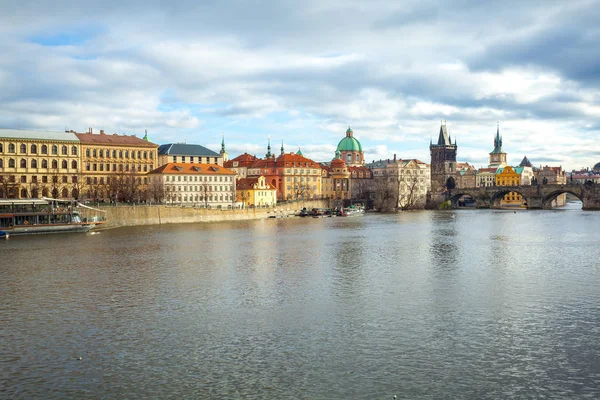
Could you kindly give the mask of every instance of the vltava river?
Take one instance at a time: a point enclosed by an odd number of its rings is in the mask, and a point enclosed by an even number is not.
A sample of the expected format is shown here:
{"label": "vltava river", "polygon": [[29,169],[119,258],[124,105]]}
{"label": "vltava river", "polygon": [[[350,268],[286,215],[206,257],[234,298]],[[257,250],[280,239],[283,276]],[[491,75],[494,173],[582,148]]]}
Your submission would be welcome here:
{"label": "vltava river", "polygon": [[0,243],[0,398],[206,399],[351,399],[486,398],[600,398],[600,213],[575,209],[549,211],[461,211],[422,212],[325,219],[273,219],[248,222],[176,225],[118,229],[89,234],[14,237]]}

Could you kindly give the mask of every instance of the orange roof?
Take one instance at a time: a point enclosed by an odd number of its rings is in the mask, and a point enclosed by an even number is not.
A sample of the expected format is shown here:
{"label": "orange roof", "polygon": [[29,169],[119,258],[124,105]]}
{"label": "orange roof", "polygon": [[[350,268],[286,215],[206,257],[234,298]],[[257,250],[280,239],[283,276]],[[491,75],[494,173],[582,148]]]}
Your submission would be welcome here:
{"label": "orange roof", "polygon": [[256,156],[248,154],[249,153],[244,153],[236,157],[225,162],[224,165],[227,168],[232,168],[233,166],[233,162],[238,162],[238,167],[247,167],[252,165],[258,159]]}
{"label": "orange roof", "polygon": [[[254,177],[256,178],[245,178],[239,179],[236,183],[236,190],[249,190],[253,189],[253,185],[257,183],[258,181],[258,177]],[[266,185],[267,189],[260,189],[263,190],[275,190],[275,188],[269,183],[265,182],[265,187]]]}
{"label": "orange roof", "polygon": [[90,144],[113,145],[144,147],[158,148],[158,145],[137,137],[133,135],[129,136],[128,135],[110,134],[77,133],[75,131],[75,134],[79,139],[82,144]]}
{"label": "orange roof", "polygon": [[168,163],[147,173],[149,174],[174,174],[197,175],[236,175],[236,172],[230,170],[215,164],[185,163]]}
{"label": "orange roof", "polygon": [[301,155],[294,153],[287,153],[279,156],[275,159],[274,158],[260,159],[255,162],[252,166],[252,168],[273,168],[280,167],[278,168],[286,167],[309,168],[321,168],[321,166],[316,162]]}
{"label": "orange roof", "polygon": [[334,168],[342,168],[346,166],[346,163],[340,158],[335,158],[331,163],[331,167]]}

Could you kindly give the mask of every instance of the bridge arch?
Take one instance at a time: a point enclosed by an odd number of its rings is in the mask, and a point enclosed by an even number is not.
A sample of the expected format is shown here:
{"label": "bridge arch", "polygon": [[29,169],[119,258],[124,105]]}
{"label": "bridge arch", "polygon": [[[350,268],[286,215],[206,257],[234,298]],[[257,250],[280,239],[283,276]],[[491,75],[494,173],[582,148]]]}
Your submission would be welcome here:
{"label": "bridge arch", "polygon": [[452,194],[449,198],[452,208],[456,208],[460,205],[458,203],[460,198],[464,196],[470,196],[476,203],[477,204],[478,197],[479,197],[477,193],[466,190],[457,189],[452,192]]}
{"label": "bridge arch", "polygon": [[502,199],[508,194],[512,192],[520,195],[523,199],[523,203],[528,206],[530,197],[517,187],[505,186],[507,187],[501,186],[497,186],[495,192],[491,195],[490,204],[491,208],[500,208]]}
{"label": "bridge arch", "polygon": [[564,193],[567,193],[572,195],[579,199],[583,203],[583,197],[582,193],[578,193],[578,192],[573,190],[565,189],[559,188],[561,189],[554,190],[546,194],[542,199],[542,207],[545,209],[549,209],[553,207],[553,201],[559,196]]}

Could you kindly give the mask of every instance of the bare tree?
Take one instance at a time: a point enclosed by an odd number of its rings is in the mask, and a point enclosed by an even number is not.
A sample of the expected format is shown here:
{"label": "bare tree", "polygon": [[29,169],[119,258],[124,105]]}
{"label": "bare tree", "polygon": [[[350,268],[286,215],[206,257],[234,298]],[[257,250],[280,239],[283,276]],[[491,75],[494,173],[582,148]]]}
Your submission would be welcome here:
{"label": "bare tree", "polygon": [[4,174],[6,175],[0,175],[0,198],[17,198],[16,192],[18,191],[18,185],[15,179],[14,175]]}
{"label": "bare tree", "polygon": [[307,182],[295,182],[294,185],[294,198],[295,200],[299,200],[310,199],[311,192],[312,192],[310,184]]}
{"label": "bare tree", "polygon": [[393,177],[379,177],[374,179],[374,206],[380,211],[391,211],[396,209],[398,205],[399,191],[399,186],[397,180]]}
{"label": "bare tree", "polygon": [[167,189],[161,177],[154,177],[157,179],[151,179],[149,186],[149,194],[152,199],[161,204],[165,198],[167,194]]}
{"label": "bare tree", "polygon": [[410,210],[416,208],[421,200],[421,196],[419,192],[419,180],[417,174],[412,176],[407,176],[405,182],[401,184],[401,189],[399,192],[399,198],[398,207],[402,210]]}

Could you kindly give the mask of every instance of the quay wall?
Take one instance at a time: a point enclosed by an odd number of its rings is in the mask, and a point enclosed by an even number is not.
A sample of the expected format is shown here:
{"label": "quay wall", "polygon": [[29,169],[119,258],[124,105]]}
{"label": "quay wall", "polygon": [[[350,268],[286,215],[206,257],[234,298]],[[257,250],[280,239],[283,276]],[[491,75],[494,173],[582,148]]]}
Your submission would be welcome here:
{"label": "quay wall", "polygon": [[182,207],[174,205],[132,205],[100,206],[96,208],[106,211],[106,223],[102,225],[102,229],[132,226],[208,222],[232,221],[260,219],[272,217],[283,218],[290,217],[303,208],[325,208],[329,206],[327,200],[310,200],[283,204],[269,208],[223,209],[210,209],[187,207]]}

